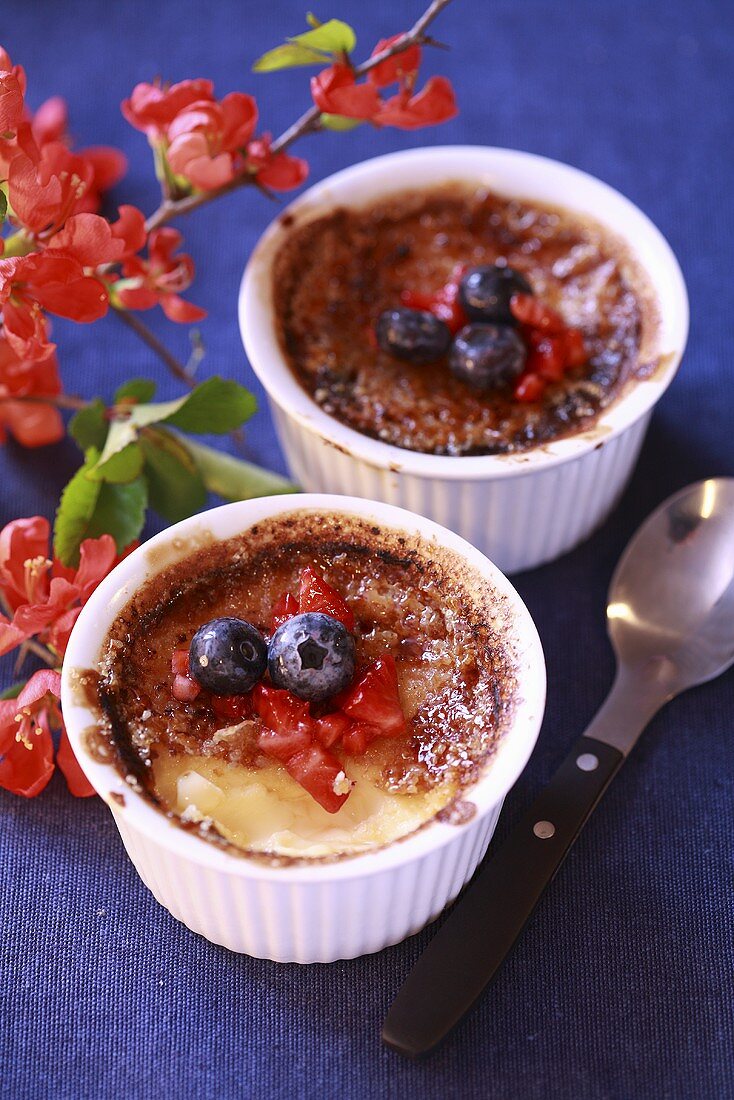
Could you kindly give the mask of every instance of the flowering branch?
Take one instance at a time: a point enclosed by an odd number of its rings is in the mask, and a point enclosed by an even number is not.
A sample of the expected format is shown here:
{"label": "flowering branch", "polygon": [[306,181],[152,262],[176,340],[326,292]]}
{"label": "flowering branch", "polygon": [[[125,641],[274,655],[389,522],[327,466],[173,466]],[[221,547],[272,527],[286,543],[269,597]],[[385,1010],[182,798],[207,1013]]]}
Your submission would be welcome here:
{"label": "flowering branch", "polygon": [[122,308],[115,308],[115,315],[140,338],[162,361],[173,375],[191,389],[195,384],[194,380],[185,367],[156,336],[153,332],[137,315],[130,311]]}
{"label": "flowering branch", "polygon": [[[177,199],[164,194],[164,199],[158,208],[146,221],[146,229],[150,231],[160,227],[174,218],[188,213],[218,198],[256,181],[256,176],[250,173],[237,176],[220,187],[210,191],[199,192]],[[429,6],[409,31],[395,40],[388,46],[353,69],[355,78],[365,75],[381,64],[417,45],[435,45],[425,32],[430,25],[453,0],[432,0]],[[323,112],[315,104],[271,143],[271,151],[273,155],[283,152],[305,135],[319,130]]]}

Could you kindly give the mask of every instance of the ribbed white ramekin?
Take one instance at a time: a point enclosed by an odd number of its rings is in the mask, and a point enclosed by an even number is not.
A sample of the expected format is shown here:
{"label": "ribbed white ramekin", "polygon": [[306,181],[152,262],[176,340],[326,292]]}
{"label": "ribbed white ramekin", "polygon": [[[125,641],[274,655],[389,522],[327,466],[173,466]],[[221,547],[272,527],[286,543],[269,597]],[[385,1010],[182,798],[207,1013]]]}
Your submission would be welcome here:
{"label": "ribbed white ramekin", "polygon": [[[483,550],[504,572],[511,573],[552,560],[587,537],[604,521],[623,491],[635,465],[652,409],[676,374],[688,335],[688,300],[682,274],[669,245],[648,218],[626,198],[602,182],[570,166],[522,152],[484,147],[458,146],[412,150],[376,158],[342,171],[309,189],[276,218],[258,244],[245,270],[239,300],[240,329],[251,365],[266,390],[281,443],[292,474],[305,490],[366,496],[411,509],[449,527]],[[400,190],[430,188],[455,179],[484,185],[500,194],[558,206],[600,222],[621,239],[648,276],[660,312],[656,346],[662,365],[650,379],[634,383],[587,431],[518,455],[451,457],[410,452],[362,435],[324,412],[301,387],[287,365],[278,340],[272,296],[272,261],[291,230],[338,207],[361,207]]]}
{"label": "ribbed white ramekin", "polygon": [[[136,550],[101,583],[81,612],[68,644],[62,678],[63,713],[71,744],[85,774],[111,810],[129,856],[156,899],[189,928],[230,949],[275,961],[326,962],[373,952],[406,937],[437,916],[467,882],[487,848],[505,797],[524,767],[537,738],[545,701],[545,666],[538,634],[525,606],[504,576],[478,551],[456,535],[423,518],[385,504],[351,498],[307,495],[259,499],[225,506],[176,524]],[[76,674],[97,664],[108,628],[141,584],[208,535],[223,540],[243,532],[264,518],[301,508],[363,517],[384,527],[414,534],[453,551],[495,587],[506,606],[506,640],[516,650],[519,697],[510,725],[485,771],[464,796],[476,805],[475,817],[460,826],[433,820],[413,834],[382,849],[334,862],[275,867],[219,848],[180,828],[124,782],[112,765],[101,763],[87,749],[86,734],[98,718],[80,694]]]}

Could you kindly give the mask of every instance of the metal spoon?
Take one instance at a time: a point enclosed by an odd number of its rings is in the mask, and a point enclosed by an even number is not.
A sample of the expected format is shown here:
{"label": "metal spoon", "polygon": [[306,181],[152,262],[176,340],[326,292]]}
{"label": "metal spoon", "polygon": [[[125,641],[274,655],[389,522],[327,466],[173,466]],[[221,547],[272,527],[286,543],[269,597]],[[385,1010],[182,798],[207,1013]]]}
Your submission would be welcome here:
{"label": "metal spoon", "polygon": [[630,542],[611,580],[607,608],[608,630],[618,663],[617,675],[606,701],[535,803],[473,881],[467,893],[428,946],[397,995],[383,1026],[382,1039],[399,1053],[413,1057],[428,1053],[455,1026],[493,979],[602,794],[654,714],[680,692],[717,677],[734,662],[734,477],[702,481],[672,496],[652,514]]}

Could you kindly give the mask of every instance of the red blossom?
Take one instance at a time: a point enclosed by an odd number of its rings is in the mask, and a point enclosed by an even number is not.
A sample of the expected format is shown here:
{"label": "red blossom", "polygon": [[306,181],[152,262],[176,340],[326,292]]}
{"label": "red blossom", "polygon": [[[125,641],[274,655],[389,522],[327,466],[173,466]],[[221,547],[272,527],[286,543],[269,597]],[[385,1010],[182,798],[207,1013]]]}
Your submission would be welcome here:
{"label": "red blossom", "polygon": [[32,145],[14,155],[8,170],[8,195],[15,219],[25,229],[37,236],[55,232],[62,226],[68,217],[82,210],[93,186],[94,172],[92,165],[81,156],[71,153],[62,142],[50,142],[39,149]]}
{"label": "red blossom", "polygon": [[407,87],[402,88],[396,95],[384,102],[374,121],[377,125],[390,126],[405,130],[411,130],[439,124],[454,118],[458,112],[453,88],[449,80],[444,77],[437,76],[429,79],[424,87],[419,93],[412,95]]}
{"label": "red blossom", "polygon": [[163,86],[158,83],[140,83],[134,89],[129,99],[123,101],[121,105],[122,112],[127,121],[137,129],[144,132],[152,139],[161,137],[178,114],[195,102],[203,100],[209,101],[213,100],[213,85],[211,81],[203,79],[186,80],[170,86]]}
{"label": "red blossom", "polygon": [[54,671],[41,669],[32,676],[16,699],[0,701],[0,787],[29,798],[39,794],[50,780],[54,769],[51,725],[59,726],[61,721],[58,699],[60,688],[60,674]]}
{"label": "red blossom", "polygon": [[91,213],[80,213],[69,218],[62,229],[52,236],[47,242],[47,251],[57,255],[62,255],[76,260],[84,267],[96,267],[103,264],[119,262],[130,257],[144,246],[146,241],[145,218],[141,211],[132,206],[124,205],[120,207],[118,221],[112,224],[102,217]]}
{"label": "red blossom", "polygon": [[357,84],[353,69],[347,64],[334,64],[311,78],[311,91],[314,102],[320,111],[360,120],[373,120],[380,109],[381,103],[377,88],[371,83]]}
{"label": "red blossom", "polygon": [[15,133],[23,118],[25,88],[26,84],[25,73],[21,66],[13,66],[10,57],[4,49],[0,46],[0,133]]}
{"label": "red blossom", "polygon": [[231,93],[220,101],[196,101],[174,118],[167,130],[168,147],[167,152],[168,161],[175,174],[183,176],[195,187],[202,190],[213,190],[231,181],[242,163],[240,154],[254,134],[258,113],[254,97],[241,93]]}
{"label": "red blossom", "polygon": [[59,701],[60,687],[60,674],[52,670],[40,670],[29,679],[16,699],[0,701],[0,786],[16,794],[26,797],[35,797],[45,788],[54,771],[52,729],[60,729],[60,740],[56,758],[56,762],[66,779],[70,792],[78,797],[86,797],[96,793],[84,775],[74,755],[62,720]]}
{"label": "red blossom", "polygon": [[257,175],[258,182],[264,187],[273,191],[287,191],[299,186],[308,178],[309,168],[307,161],[284,152],[272,153],[270,135],[266,134],[248,143],[247,152],[247,168]]}
{"label": "red blossom", "polygon": [[54,345],[49,342],[44,310],[62,317],[84,323],[94,321],[106,314],[109,302],[107,290],[97,278],[86,274],[82,264],[72,257],[47,251],[24,256],[0,259],[0,304],[3,314],[4,335],[18,356],[27,359],[44,359],[53,349]]}
{"label": "red blossom", "polygon": [[78,569],[67,568],[49,557],[49,522],[40,516],[10,522],[0,533],[0,593],[13,615],[12,620],[0,615],[0,654],[10,651],[23,640],[35,636],[61,656],[65,651],[69,635],[82,607],[100,582],[118,562],[114,541],[107,533],[96,539],[85,539],[81,545]]}
{"label": "red blossom", "polygon": [[[417,45],[412,45],[405,50],[382,62],[369,71],[368,80],[379,88],[384,88],[394,83],[413,80],[420,66],[421,60],[421,48]],[[378,41],[372,52],[372,57],[378,55],[404,37],[403,33]]]}
{"label": "red blossom", "polygon": [[170,320],[182,323],[190,323],[201,319],[207,315],[205,311],[181,298],[180,294],[190,286],[194,275],[194,266],[192,258],[184,253],[174,254],[183,241],[182,235],[176,230],[167,227],[152,231],[148,241],[148,259],[135,256],[126,261],[123,266],[124,281],[134,280],[137,285],[127,285],[117,291],[120,302],[126,308],[136,310],[147,310],[159,304]]}
{"label": "red blossom", "polygon": [[10,432],[21,446],[36,447],[59,441],[64,435],[64,426],[59,411],[50,404],[41,401],[35,402],[17,400],[32,396],[52,396],[61,392],[61,386],[56,358],[52,353],[43,360],[27,361],[20,358],[0,333],[0,442],[5,442],[6,432]]}

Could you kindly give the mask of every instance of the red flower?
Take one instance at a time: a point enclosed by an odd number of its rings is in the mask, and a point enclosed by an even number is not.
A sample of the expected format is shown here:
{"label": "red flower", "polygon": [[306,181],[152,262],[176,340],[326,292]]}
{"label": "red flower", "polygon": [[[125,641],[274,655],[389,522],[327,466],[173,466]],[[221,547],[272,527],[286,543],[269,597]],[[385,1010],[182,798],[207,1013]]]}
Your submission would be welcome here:
{"label": "red flower", "polygon": [[94,171],[93,165],[81,156],[73,154],[60,142],[51,142],[38,149],[32,141],[23,151],[19,151],[10,162],[8,173],[8,195],[16,220],[27,230],[36,236],[56,232],[69,217],[83,209],[93,185]]}
{"label": "red flower", "polygon": [[125,308],[137,310],[147,310],[159,304],[168,318],[173,321],[184,323],[196,322],[206,316],[206,311],[182,299],[179,294],[190,286],[194,275],[194,265],[191,257],[183,253],[173,254],[182,242],[182,235],[176,230],[167,227],[151,232],[148,242],[148,258],[132,257],[123,264],[123,275],[126,280],[136,280],[138,285],[125,287],[117,292],[120,301]]}
{"label": "red flower", "polygon": [[119,208],[119,217],[117,223],[110,223],[103,217],[90,213],[82,213],[71,216],[62,228],[47,241],[47,253],[64,256],[76,260],[84,267],[96,267],[104,264],[119,262],[130,257],[144,246],[146,241],[145,218],[141,211],[132,206],[124,205]]}
{"label": "red flower", "polygon": [[168,87],[158,84],[140,83],[134,88],[130,98],[122,102],[121,107],[124,117],[137,129],[146,133],[150,139],[159,138],[164,135],[169,125],[179,113],[197,101],[204,100],[213,101],[213,85],[211,81],[203,79],[183,81]]}
{"label": "red flower", "polygon": [[13,66],[9,56],[4,49],[0,46],[0,133],[15,133],[23,118],[25,86],[26,86],[25,73],[21,66]]}
{"label": "red flower", "polygon": [[27,359],[44,359],[55,346],[49,342],[44,310],[62,317],[85,323],[96,320],[104,315],[108,308],[108,292],[97,278],[86,274],[80,262],[70,256],[56,255],[49,251],[24,256],[0,259],[0,304],[3,314],[4,335],[18,356]]}
{"label": "red flower", "polygon": [[42,516],[10,522],[0,533],[0,592],[13,615],[12,621],[0,615],[0,654],[8,652],[25,639],[36,636],[60,655],[64,653],[71,630],[82,607],[100,582],[118,562],[114,541],[109,535],[84,540],[81,545],[79,567],[75,570],[49,558],[49,524]]}
{"label": "red flower", "polygon": [[168,127],[167,138],[170,144],[167,150],[168,161],[175,174],[183,176],[195,187],[201,190],[213,190],[231,181],[241,165],[240,151],[244,149],[254,132],[258,114],[256,103],[251,96],[240,93],[230,93],[220,102],[197,101],[178,114]]}
{"label": "red flower", "polygon": [[61,392],[57,361],[53,354],[40,361],[25,361],[19,358],[11,346],[0,334],[0,442],[4,442],[8,430],[22,446],[35,447],[59,441],[64,435],[64,426],[59,411],[48,403],[13,400],[21,397],[36,396],[51,396]]}
{"label": "red flower", "polygon": [[451,83],[445,77],[437,76],[429,79],[423,89],[417,95],[412,95],[406,85],[396,95],[384,102],[374,121],[378,125],[394,126],[399,129],[412,130],[445,122],[456,116],[458,112],[454,93]]}
{"label": "red flower", "polygon": [[372,120],[380,110],[381,102],[377,89],[373,83],[357,84],[352,66],[342,64],[334,64],[311,78],[311,92],[315,105],[323,112],[361,120]]}
{"label": "red flower", "polygon": [[292,156],[284,152],[272,153],[270,134],[265,134],[250,142],[247,148],[247,168],[257,175],[258,182],[264,187],[274,191],[287,191],[299,186],[308,178],[309,168],[308,163],[301,158]]}
{"label": "red flower", "polygon": [[[95,146],[76,151],[76,156],[81,158],[91,170],[91,176],[86,191],[76,206],[76,211],[96,213],[100,208],[102,195],[121,179],[127,169],[127,159],[121,151],[109,146]],[[59,96],[54,96],[44,102],[33,115],[30,123],[32,135],[38,149],[52,142],[60,142],[69,147],[71,142],[68,132],[68,112],[65,100]]]}
{"label": "red flower", "polygon": [[[394,83],[414,80],[421,62],[421,48],[414,44],[404,51],[382,62],[369,71],[368,80],[378,88],[383,88]],[[402,33],[379,41],[372,52],[372,57],[376,56],[404,37]]]}
{"label": "red flower", "polygon": [[71,793],[79,797],[87,797],[95,793],[76,761],[64,727],[59,705],[60,677],[58,671],[40,670],[30,678],[16,699],[0,701],[0,786],[14,793],[30,798],[40,793],[48,783],[54,771],[52,728],[60,728],[60,740],[56,761],[65,777]]}
{"label": "red flower", "polygon": [[40,793],[50,780],[54,769],[51,725],[60,726],[61,719],[58,701],[60,686],[60,673],[49,670],[41,670],[32,676],[16,699],[0,701],[0,787],[30,798]]}

